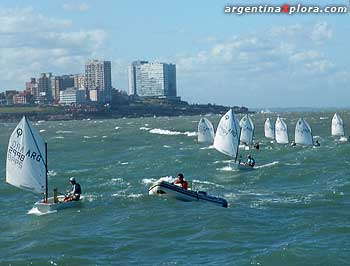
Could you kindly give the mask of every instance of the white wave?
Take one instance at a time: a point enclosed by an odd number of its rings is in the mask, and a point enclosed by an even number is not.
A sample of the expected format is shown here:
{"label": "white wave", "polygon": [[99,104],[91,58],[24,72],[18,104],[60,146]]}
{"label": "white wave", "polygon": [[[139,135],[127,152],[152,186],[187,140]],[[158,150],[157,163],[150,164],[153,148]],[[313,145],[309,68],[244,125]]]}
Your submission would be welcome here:
{"label": "white wave", "polygon": [[57,174],[58,173],[53,170],[49,170],[48,172],[48,176],[56,176]]}
{"label": "white wave", "polygon": [[84,139],[88,139],[95,138],[99,137],[95,135],[93,136],[84,136]]}
{"label": "white wave", "polygon": [[38,131],[41,133],[47,131],[44,129],[42,129]]}
{"label": "white wave", "polygon": [[40,216],[48,214],[55,213],[58,211],[56,210],[55,210],[47,212],[43,212],[39,211],[37,207],[34,207],[28,211],[27,214]]}
{"label": "white wave", "polygon": [[103,137],[102,135],[102,138],[106,138],[108,137],[104,135]]}
{"label": "white wave", "polygon": [[146,185],[149,185],[154,183],[158,181],[162,181],[171,182],[175,179],[171,176],[166,176],[164,177],[160,177],[159,179],[153,178],[148,178],[142,179],[142,183]]}
{"label": "white wave", "polygon": [[224,166],[226,167],[218,168],[215,170],[222,171],[237,171],[239,170],[235,168],[230,166]]}
{"label": "white wave", "polygon": [[330,119],[327,117],[321,117],[318,119],[323,120]]}
{"label": "white wave", "polygon": [[171,148],[171,146],[167,145],[163,145],[164,148]]}
{"label": "white wave", "polygon": [[60,130],[55,132],[58,134],[69,134],[74,133],[72,131],[68,131]]}
{"label": "white wave", "polygon": [[348,138],[344,137],[342,137],[338,140],[341,142],[347,142],[348,140]]}
{"label": "white wave", "polygon": [[146,127],[150,125],[146,123],[146,124],[143,125],[146,126]]}
{"label": "white wave", "polygon": [[156,128],[152,129],[149,132],[153,134],[168,135],[185,135],[189,137],[197,136],[197,132],[188,132],[190,131],[183,132],[167,130],[163,129]]}
{"label": "white wave", "polygon": [[214,146],[212,145],[209,146],[200,148],[201,150],[214,149]]}
{"label": "white wave", "polygon": [[127,196],[129,198],[139,198],[143,196],[143,194],[134,194],[132,193]]}
{"label": "white wave", "polygon": [[64,139],[64,137],[62,136],[57,136],[52,138],[56,139]]}
{"label": "white wave", "polygon": [[145,127],[141,127],[138,129],[143,130],[149,131],[151,128]]}
{"label": "white wave", "polygon": [[116,126],[115,129],[116,130],[120,129],[120,127]]}
{"label": "white wave", "polygon": [[317,135],[312,137],[315,138],[317,139],[321,137]]}
{"label": "white wave", "polygon": [[279,163],[279,161],[273,161],[273,162],[266,164],[253,167],[257,169],[268,167],[270,167]]}
{"label": "white wave", "polygon": [[128,162],[120,162],[121,165],[128,165],[130,163]]}

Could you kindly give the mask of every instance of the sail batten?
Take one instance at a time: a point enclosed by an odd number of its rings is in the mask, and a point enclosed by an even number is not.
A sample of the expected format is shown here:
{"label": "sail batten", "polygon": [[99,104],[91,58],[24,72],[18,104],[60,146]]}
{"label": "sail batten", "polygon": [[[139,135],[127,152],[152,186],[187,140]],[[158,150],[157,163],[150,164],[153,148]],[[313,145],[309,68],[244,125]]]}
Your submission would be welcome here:
{"label": "sail batten", "polygon": [[343,136],[345,135],[344,128],[344,124],[342,118],[336,113],[335,113],[332,119],[331,132],[332,136]]}
{"label": "sail batten", "polygon": [[276,120],[275,127],[275,138],[276,142],[282,144],[286,144],[289,142],[288,135],[288,128],[286,124],[283,120],[283,119],[278,116]]}
{"label": "sail batten", "polygon": [[241,132],[240,141],[240,142],[248,145],[252,145],[253,143],[254,129],[254,125],[249,115],[247,113],[240,121]]}
{"label": "sail batten", "polygon": [[37,193],[44,193],[46,189],[46,162],[45,160],[46,154],[44,141],[37,131],[30,124],[24,116],[12,133],[9,141],[6,166],[6,182],[19,188]]}
{"label": "sail batten", "polygon": [[198,142],[209,143],[213,143],[214,139],[214,131],[213,124],[206,118],[201,118],[198,125]]}
{"label": "sail batten", "polygon": [[264,129],[265,137],[270,139],[274,139],[275,137],[275,131],[273,126],[269,118],[267,118],[264,125]]}
{"label": "sail batten", "polygon": [[307,145],[313,145],[313,140],[312,131],[310,125],[302,118],[301,118],[297,121],[295,129],[295,142],[296,144]]}
{"label": "sail batten", "polygon": [[220,120],[215,136],[214,143],[214,147],[220,152],[224,154],[232,157],[236,159],[238,154],[238,150],[240,138],[240,133],[241,129],[238,121],[231,108]]}

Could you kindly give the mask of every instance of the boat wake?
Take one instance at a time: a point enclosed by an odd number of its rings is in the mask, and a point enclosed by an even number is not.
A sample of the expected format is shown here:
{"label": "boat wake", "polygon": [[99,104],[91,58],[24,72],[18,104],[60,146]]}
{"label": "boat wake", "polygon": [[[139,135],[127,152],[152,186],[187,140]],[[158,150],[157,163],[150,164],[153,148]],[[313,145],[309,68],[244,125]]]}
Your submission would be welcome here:
{"label": "boat wake", "polygon": [[274,161],[270,163],[257,166],[256,166],[253,168],[259,169],[273,166],[280,163],[278,162],[280,161]]}
{"label": "boat wake", "polygon": [[217,184],[212,182],[199,180],[195,179],[191,182],[196,185],[197,184],[202,184],[209,185],[217,187],[224,188],[224,186],[222,185]]}
{"label": "boat wake", "polygon": [[34,207],[28,211],[27,214],[39,216],[45,215],[53,213],[55,213],[58,211],[56,210],[45,212],[38,211],[40,210],[36,207]]}
{"label": "boat wake", "polygon": [[160,181],[173,182],[174,178],[171,176],[165,176],[163,177],[158,178],[160,179],[152,178],[148,178],[142,179],[142,183],[146,185],[149,185],[154,183],[158,181]]}

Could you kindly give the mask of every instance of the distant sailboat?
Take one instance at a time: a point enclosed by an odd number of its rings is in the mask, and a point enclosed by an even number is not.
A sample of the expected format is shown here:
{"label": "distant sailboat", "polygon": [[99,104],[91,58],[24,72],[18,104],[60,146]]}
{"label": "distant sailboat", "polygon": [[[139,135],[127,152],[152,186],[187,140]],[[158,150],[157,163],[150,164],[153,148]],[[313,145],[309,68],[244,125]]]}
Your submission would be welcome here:
{"label": "distant sailboat", "polygon": [[214,131],[213,124],[206,118],[201,118],[198,125],[198,142],[205,143],[210,143],[212,144],[214,140]]}
{"label": "distant sailboat", "polygon": [[246,114],[240,121],[239,126],[240,124],[241,130],[241,134],[240,141],[242,144],[251,145],[253,144],[254,130],[254,126],[253,122],[248,114]]}
{"label": "distant sailboat", "polygon": [[282,144],[286,144],[289,142],[288,137],[288,128],[286,124],[283,119],[278,116],[275,125],[275,139],[277,143]]}
{"label": "distant sailboat", "polygon": [[310,125],[302,118],[301,118],[297,121],[295,129],[295,142],[296,144],[307,145],[313,145],[313,140],[312,131]]}
{"label": "distant sailboat", "polygon": [[229,156],[235,160],[235,167],[239,169],[245,170],[249,170],[253,169],[253,167],[243,164],[237,161],[238,151],[240,141],[241,129],[239,123],[231,108],[220,120],[216,133],[214,141],[214,148],[220,152],[224,154]]}
{"label": "distant sailboat", "polygon": [[34,207],[38,208],[38,210],[44,212],[76,206],[81,201],[63,202],[64,196],[48,198],[48,180],[47,149],[47,145],[36,129],[32,127],[26,117],[23,117],[12,133],[9,142],[6,166],[6,182],[18,188],[40,194],[44,193],[45,199],[35,203]]}
{"label": "distant sailboat", "polygon": [[275,137],[275,133],[274,128],[269,118],[267,118],[265,122],[264,127],[265,137],[270,139],[274,139]]}
{"label": "distant sailboat", "polygon": [[331,132],[332,136],[343,136],[345,135],[344,128],[344,124],[342,118],[336,113],[335,113],[332,119],[332,121]]}

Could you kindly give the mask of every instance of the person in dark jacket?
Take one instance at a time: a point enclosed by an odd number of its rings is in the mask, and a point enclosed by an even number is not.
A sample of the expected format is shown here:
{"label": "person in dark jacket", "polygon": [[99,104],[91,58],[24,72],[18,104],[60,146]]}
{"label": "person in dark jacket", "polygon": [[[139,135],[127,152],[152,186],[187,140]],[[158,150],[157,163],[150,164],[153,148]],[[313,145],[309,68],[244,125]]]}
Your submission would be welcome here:
{"label": "person in dark jacket", "polygon": [[72,186],[72,190],[68,192],[64,200],[65,201],[79,201],[81,193],[81,187],[79,183],[77,183],[74,177],[70,177],[69,182],[70,182]]}

